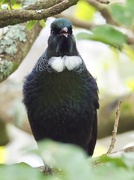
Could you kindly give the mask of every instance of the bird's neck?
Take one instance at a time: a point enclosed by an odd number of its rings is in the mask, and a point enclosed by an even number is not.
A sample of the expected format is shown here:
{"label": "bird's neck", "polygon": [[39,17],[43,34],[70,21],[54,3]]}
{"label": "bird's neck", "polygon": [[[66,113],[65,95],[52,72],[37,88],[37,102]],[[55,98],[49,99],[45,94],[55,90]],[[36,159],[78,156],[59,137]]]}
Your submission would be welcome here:
{"label": "bird's neck", "polygon": [[57,57],[62,56],[60,57],[67,56],[78,56],[79,54],[77,49],[76,44],[74,40],[69,38],[68,39],[64,37],[62,38],[61,38],[58,40],[51,43],[51,41],[48,45],[47,51],[47,55],[48,59],[52,57]]}

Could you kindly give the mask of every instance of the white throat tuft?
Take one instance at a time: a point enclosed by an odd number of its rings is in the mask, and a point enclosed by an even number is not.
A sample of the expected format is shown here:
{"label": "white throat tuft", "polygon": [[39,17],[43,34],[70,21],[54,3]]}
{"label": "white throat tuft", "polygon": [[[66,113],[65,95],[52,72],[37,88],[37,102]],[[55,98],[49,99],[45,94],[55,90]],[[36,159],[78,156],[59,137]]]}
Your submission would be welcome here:
{"label": "white throat tuft", "polygon": [[48,64],[53,68],[51,69],[53,69],[58,72],[62,72],[63,71],[65,67],[64,63],[63,58],[59,57],[51,57],[49,60]]}
{"label": "white throat tuft", "polygon": [[65,65],[68,70],[72,70],[79,67],[82,63],[82,59],[78,56],[65,56],[63,57],[65,60]]}
{"label": "white throat tuft", "polygon": [[50,58],[48,63],[52,68],[53,69],[57,72],[62,72],[66,67],[69,71],[77,68],[79,68],[82,63],[82,59],[78,56],[66,56],[62,57],[61,56],[57,57],[54,57]]}

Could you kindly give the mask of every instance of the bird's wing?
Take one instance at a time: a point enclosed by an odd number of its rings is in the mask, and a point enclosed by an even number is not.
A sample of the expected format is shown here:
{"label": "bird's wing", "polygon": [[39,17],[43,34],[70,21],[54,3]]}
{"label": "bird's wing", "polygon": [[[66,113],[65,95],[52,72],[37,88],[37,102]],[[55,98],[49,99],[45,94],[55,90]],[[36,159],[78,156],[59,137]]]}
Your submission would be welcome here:
{"label": "bird's wing", "polygon": [[97,136],[97,128],[98,130],[97,126],[98,127],[97,123],[98,125],[97,114],[97,109],[99,109],[99,100],[98,93],[98,89],[96,81],[89,72],[90,83],[90,87],[91,91],[90,93],[92,93],[91,95],[93,103],[94,111],[93,122],[92,126],[92,130],[91,139],[88,145],[88,154],[91,155],[93,154],[96,142]]}
{"label": "bird's wing", "polygon": [[88,145],[88,150],[87,150],[89,155],[92,156],[94,151],[95,146],[97,138],[97,112],[96,110],[94,115],[92,129],[91,139]]}

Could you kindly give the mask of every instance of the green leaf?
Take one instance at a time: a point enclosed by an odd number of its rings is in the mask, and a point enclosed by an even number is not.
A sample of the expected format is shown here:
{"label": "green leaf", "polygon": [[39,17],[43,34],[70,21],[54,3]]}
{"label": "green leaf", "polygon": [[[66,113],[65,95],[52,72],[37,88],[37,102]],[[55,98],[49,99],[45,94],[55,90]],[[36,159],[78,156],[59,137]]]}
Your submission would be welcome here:
{"label": "green leaf", "polygon": [[77,36],[78,39],[88,39],[102,42],[106,44],[110,45],[119,49],[121,49],[126,42],[126,36],[122,33],[111,26],[109,25],[101,25],[103,26],[99,26],[92,29],[90,33],[85,33],[87,32],[81,33],[80,32]]}
{"label": "green leaf", "polygon": [[134,171],[132,170],[130,170],[118,167],[111,163],[107,163],[107,164],[95,167],[92,171],[93,175],[93,180],[114,180],[112,179],[117,180],[133,180],[134,178]]}
{"label": "green leaf", "polygon": [[43,19],[39,21],[41,26],[44,27],[46,26],[46,24],[44,20]]}
{"label": "green leaf", "polygon": [[76,7],[75,16],[75,17],[79,19],[87,21],[85,20],[92,20],[96,11],[96,9],[87,2],[82,0],[80,2],[79,0]]}
{"label": "green leaf", "polygon": [[109,7],[110,12],[113,17],[115,20],[116,21],[121,24],[127,26],[134,26],[134,0],[126,0],[126,3],[124,4],[111,4]]}
{"label": "green leaf", "polygon": [[92,179],[91,176],[91,168],[89,164],[87,158],[86,160],[87,156],[83,150],[77,146],[65,144],[55,142],[53,141],[47,140],[43,142],[40,142],[39,145],[39,149],[43,158],[44,162],[50,166],[57,167],[63,170],[65,173],[66,175],[61,179],[70,180],[87,180]]}
{"label": "green leaf", "polygon": [[27,30],[31,30],[34,26],[36,24],[37,20],[33,20],[29,21],[26,27]]}
{"label": "green leaf", "polygon": [[20,164],[8,165],[0,165],[0,179],[3,180],[43,180],[44,178],[43,174],[38,171],[37,169],[33,168],[28,165],[24,163],[18,163]]}
{"label": "green leaf", "polygon": [[111,163],[111,164],[116,166],[119,167],[127,168],[127,166],[122,158],[118,157],[112,157],[105,155],[104,155],[100,157],[98,161],[105,163],[109,163],[107,162]]}
{"label": "green leaf", "polygon": [[100,163],[100,165],[95,167],[92,172],[93,174],[93,179],[98,180],[116,180],[120,180],[118,179],[125,180],[133,180],[134,176],[134,171],[132,167],[134,166],[134,162],[133,157],[134,159],[134,152],[133,154],[131,153],[132,154],[128,156],[127,154],[120,157],[112,157],[105,155],[102,156],[97,159],[99,160],[95,161]]}

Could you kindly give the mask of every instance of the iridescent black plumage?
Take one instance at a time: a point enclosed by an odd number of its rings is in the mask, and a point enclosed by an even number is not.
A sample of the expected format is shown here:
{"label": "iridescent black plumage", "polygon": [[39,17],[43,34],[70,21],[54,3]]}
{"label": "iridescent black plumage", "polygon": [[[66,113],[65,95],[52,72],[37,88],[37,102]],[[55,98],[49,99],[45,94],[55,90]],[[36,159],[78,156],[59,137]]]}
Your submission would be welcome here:
{"label": "iridescent black plumage", "polygon": [[54,21],[51,26],[51,34],[48,41],[48,46],[46,50],[40,58],[30,74],[26,78],[23,89],[24,99],[24,103],[26,107],[31,128],[34,136],[37,141],[47,138],[66,143],[70,143],[75,144],[82,147],[89,155],[93,154],[97,136],[97,108],[99,108],[97,91],[98,91],[97,85],[95,80],[87,70],[83,61],[77,66],[73,70],[68,70],[70,65],[65,65],[63,71],[61,68],[59,73],[55,71],[49,61],[51,57],[62,57],[66,56],[66,58],[71,57],[77,57],[77,56],[81,58],[77,50],[76,45],[74,38],[72,34],[72,26],[69,20],[60,18]]}

